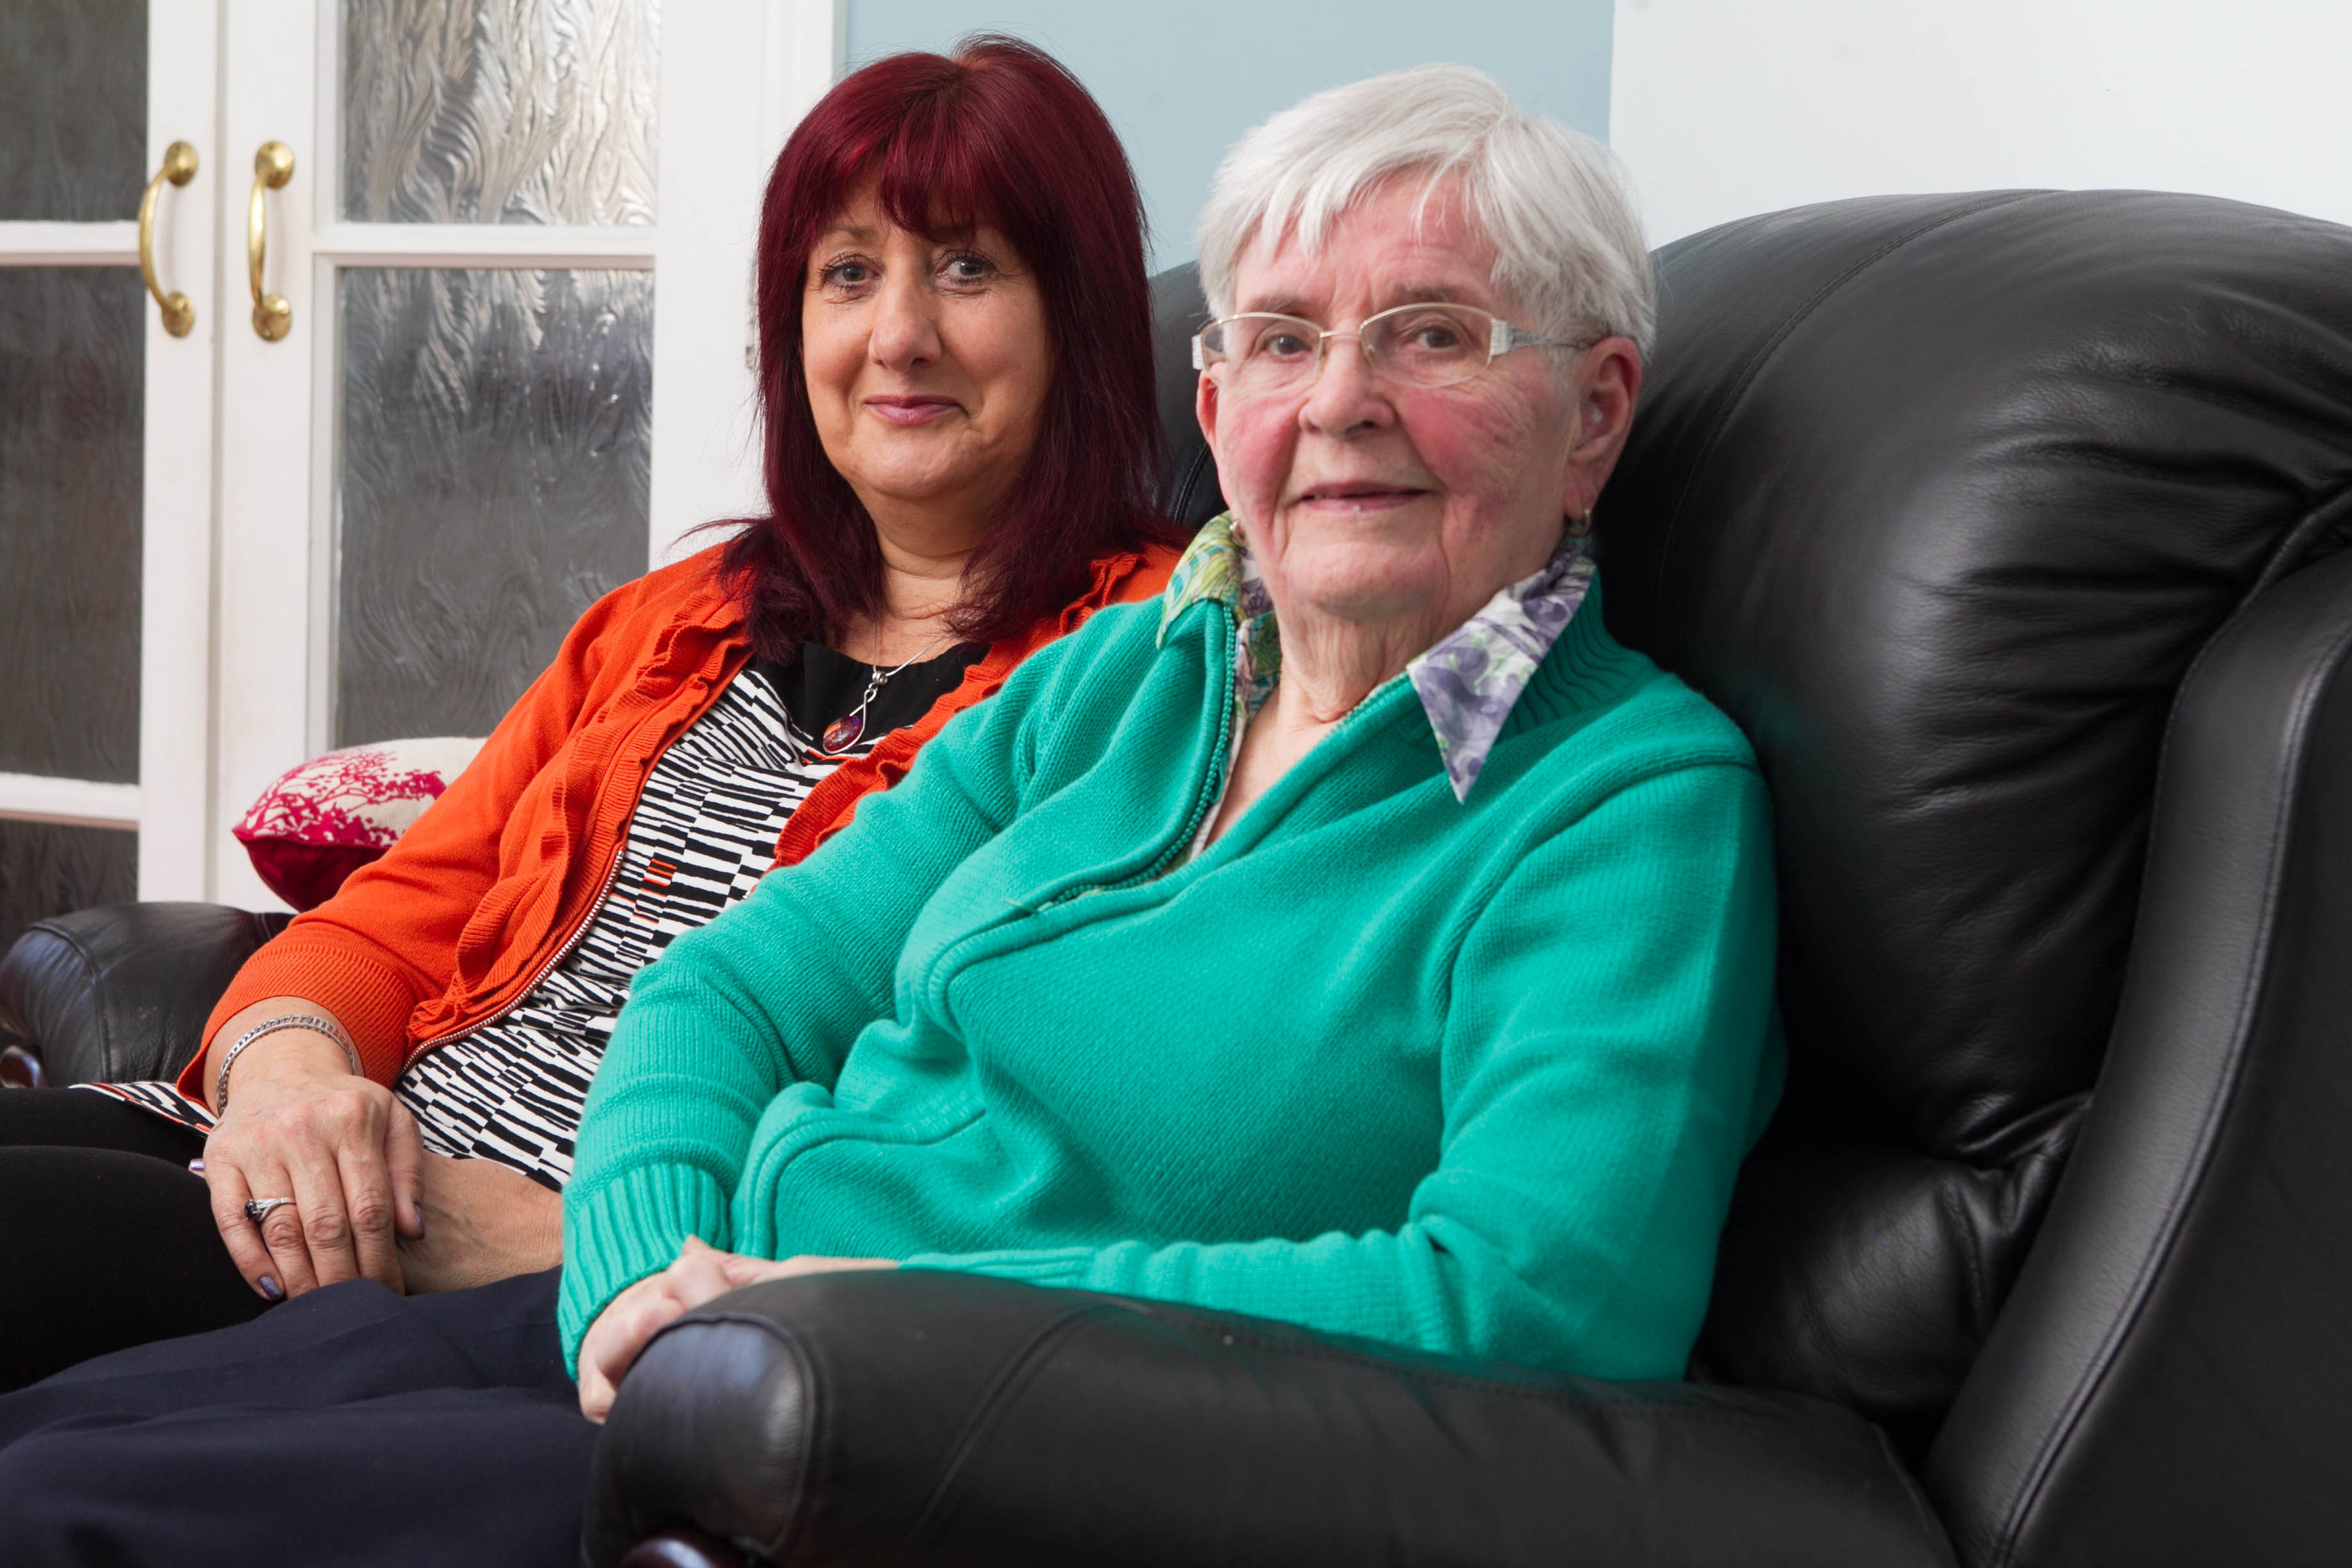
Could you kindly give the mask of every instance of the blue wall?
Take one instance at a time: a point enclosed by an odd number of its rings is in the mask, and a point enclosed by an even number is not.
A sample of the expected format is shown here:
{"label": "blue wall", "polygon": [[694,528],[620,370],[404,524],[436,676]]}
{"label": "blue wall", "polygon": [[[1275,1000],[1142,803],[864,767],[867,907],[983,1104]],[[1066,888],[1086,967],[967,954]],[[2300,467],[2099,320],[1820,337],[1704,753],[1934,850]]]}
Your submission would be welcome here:
{"label": "blue wall", "polygon": [[1152,229],[1154,267],[1171,266],[1194,255],[1191,226],[1221,157],[1241,132],[1310,92],[1389,69],[1436,60],[1467,63],[1490,71],[1523,104],[1599,139],[1608,134],[1613,0],[1194,0],[1172,6],[1111,0],[848,0],[846,53],[850,67],[906,48],[943,49],[967,32],[995,29],[1025,37],[1052,51],[1093,90],[1125,142],[1141,185]]}

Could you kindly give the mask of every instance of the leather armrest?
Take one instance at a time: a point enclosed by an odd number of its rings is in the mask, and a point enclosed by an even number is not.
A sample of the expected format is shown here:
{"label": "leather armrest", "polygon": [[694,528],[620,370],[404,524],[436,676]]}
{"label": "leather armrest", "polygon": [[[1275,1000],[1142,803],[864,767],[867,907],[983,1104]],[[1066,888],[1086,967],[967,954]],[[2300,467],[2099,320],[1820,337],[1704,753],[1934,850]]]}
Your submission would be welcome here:
{"label": "leather armrest", "polygon": [[198,1047],[205,1021],[242,963],[291,919],[283,913],[257,913],[203,902],[145,902],[91,908],[34,923],[0,959],[0,1018],[38,1061],[47,1085],[166,1079],[175,1076]]}
{"label": "leather armrest", "polygon": [[1928,1458],[1924,1478],[1969,1563],[2339,1563],[2352,1561],[2352,1146],[2344,1124],[2352,1080],[2352,552],[2311,565],[2259,595],[2207,647],[2181,689],[2167,735],[2133,950],[2104,1068],[2076,1149],[2015,1288]]}
{"label": "leather armrest", "polygon": [[765,1562],[1284,1566],[1436,1563],[1739,1565],[1948,1564],[1943,1533],[1881,1436],[1858,1416],[1822,1401],[1681,1384],[1617,1384],[1408,1354],[1259,1320],[971,1275],[906,1269],[835,1274],[761,1284],[723,1298],[657,1335],[625,1381],[598,1447],[583,1538],[587,1563],[610,1568],[640,1542],[677,1525],[704,1531]]}

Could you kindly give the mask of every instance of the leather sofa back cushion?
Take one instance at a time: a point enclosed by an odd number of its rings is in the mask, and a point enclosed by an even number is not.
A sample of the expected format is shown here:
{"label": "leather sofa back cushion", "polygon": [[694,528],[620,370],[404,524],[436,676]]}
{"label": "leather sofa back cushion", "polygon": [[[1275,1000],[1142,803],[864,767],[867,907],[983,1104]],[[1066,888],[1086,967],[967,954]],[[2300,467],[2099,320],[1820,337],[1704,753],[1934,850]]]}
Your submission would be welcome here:
{"label": "leather sofa back cushion", "polygon": [[1197,528],[1225,509],[1215,468],[1195,416],[1197,376],[1191,361],[1191,337],[1208,322],[1195,263],[1188,263],[1156,275],[1151,280],[1154,323],[1154,358],[1158,406],[1166,440],[1165,463],[1158,489],[1160,509],[1171,519]]}
{"label": "leather sofa back cushion", "polygon": [[1847,1398],[1913,1438],[1932,1426],[2006,1291],[2095,1079],[2130,942],[2159,748],[2175,689],[2214,631],[2257,589],[2342,542],[2352,521],[2352,230],[2260,208],[2147,194],[2014,192],[1861,200],[1741,220],[1662,250],[1663,330],[1631,445],[1598,514],[1612,627],[1729,710],[1755,743],[1774,793],[1781,894],[1781,987],[1792,1074],[1780,1122],[1745,1170],[1724,1248],[1702,1370]]}
{"label": "leather sofa back cushion", "polygon": [[0,959],[0,1032],[35,1049],[49,1085],[173,1079],[195,1052],[211,1010],[243,962],[288,923],[284,913],[255,913],[208,903],[154,901],[82,910],[35,922]]}

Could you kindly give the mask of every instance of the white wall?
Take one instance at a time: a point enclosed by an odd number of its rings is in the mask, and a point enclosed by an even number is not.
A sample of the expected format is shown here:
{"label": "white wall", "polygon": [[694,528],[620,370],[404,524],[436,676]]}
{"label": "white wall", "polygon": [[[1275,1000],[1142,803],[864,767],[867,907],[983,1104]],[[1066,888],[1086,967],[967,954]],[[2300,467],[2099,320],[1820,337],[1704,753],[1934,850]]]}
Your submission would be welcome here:
{"label": "white wall", "polygon": [[1472,5],[1432,5],[1429,0],[1192,0],[1182,7],[1152,6],[1124,0],[847,0],[847,60],[852,68],[898,49],[946,49],[959,36],[983,28],[1013,32],[1050,49],[1095,93],[1128,148],[1150,214],[1155,267],[1171,266],[1194,255],[1191,228],[1216,164],[1234,140],[1259,121],[1316,90],[1393,68],[1434,60],[1462,61],[1491,71],[1523,103],[1591,136],[1607,135],[1612,0],[1475,0]]}
{"label": "white wall", "polygon": [[1848,195],[2021,186],[2157,188],[2218,195],[2352,223],[2352,2],[2329,0],[1616,0],[1610,135],[1641,186],[1654,244],[1748,214]]}

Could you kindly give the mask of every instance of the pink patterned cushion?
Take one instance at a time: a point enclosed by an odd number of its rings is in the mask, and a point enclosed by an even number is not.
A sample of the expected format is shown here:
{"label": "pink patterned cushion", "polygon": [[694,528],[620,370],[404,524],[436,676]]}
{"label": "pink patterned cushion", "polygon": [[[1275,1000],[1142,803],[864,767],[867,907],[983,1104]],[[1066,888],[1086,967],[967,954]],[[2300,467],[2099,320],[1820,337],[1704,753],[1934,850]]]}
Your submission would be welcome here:
{"label": "pink patterned cushion", "polygon": [[380,858],[462,771],[483,744],[480,739],[440,737],[384,742],[332,752],[295,767],[266,790],[234,829],[263,882],[298,910],[310,910],[332,896],[351,873]]}

